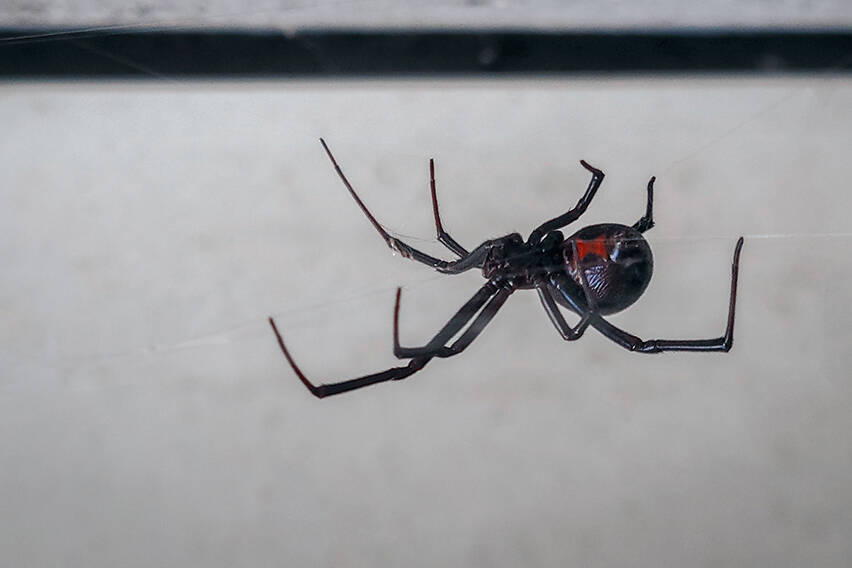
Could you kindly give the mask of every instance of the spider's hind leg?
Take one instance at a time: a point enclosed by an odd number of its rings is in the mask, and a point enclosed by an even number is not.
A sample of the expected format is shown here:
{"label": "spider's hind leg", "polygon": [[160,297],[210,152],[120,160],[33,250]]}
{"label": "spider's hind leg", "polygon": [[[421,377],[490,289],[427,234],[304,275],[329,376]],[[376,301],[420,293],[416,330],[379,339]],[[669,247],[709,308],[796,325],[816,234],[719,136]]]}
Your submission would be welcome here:
{"label": "spider's hind leg", "polygon": [[724,335],[715,338],[705,339],[658,339],[644,340],[632,334],[613,325],[601,317],[595,317],[590,324],[606,337],[623,347],[631,351],[645,353],[657,353],[665,351],[707,351],[728,352],[733,344],[734,327],[736,306],[737,286],[740,256],[744,241],[741,236],[736,243],[733,257],[728,316]]}
{"label": "spider's hind leg", "polygon": [[542,224],[533,231],[528,238],[528,242],[536,244],[549,232],[565,226],[577,220],[587,209],[600,186],[605,176],[602,171],[592,166],[583,160],[580,160],[581,166],[593,174],[586,191],[574,207],[565,213]]}
{"label": "spider's hind leg", "polygon": [[640,232],[644,232],[652,228],[655,224],[653,220],[652,210],[653,208],[653,190],[656,177],[651,177],[647,186],[647,202],[645,215],[636,222],[632,227]]}

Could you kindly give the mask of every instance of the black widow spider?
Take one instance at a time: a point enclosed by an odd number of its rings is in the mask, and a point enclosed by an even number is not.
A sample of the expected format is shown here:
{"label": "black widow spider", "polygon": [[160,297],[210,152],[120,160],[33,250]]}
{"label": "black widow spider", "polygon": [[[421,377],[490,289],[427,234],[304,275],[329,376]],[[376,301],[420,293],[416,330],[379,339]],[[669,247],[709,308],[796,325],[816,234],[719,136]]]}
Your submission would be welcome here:
{"label": "black widow spider", "polygon": [[[739,237],[734,251],[727,327],[723,336],[710,339],[643,340],[609,323],[603,316],[621,311],[635,302],[645,290],[652,276],[653,260],[651,250],[642,233],[654,226],[652,215],[654,176],[648,181],[646,213],[632,226],[609,223],[586,226],[565,239],[559,229],[577,220],[586,210],[602,182],[605,174],[582,160],[580,164],[592,174],[587,190],[574,208],[542,224],[525,240],[517,233],[486,241],[470,252],[443,230],[438,210],[433,160],[430,160],[430,188],[438,241],[458,256],[457,260],[445,261],[426,254],[388,234],[365,206],[343,173],[324,140],[319,139],[340,178],[358,205],[390,248],[405,257],[427,265],[444,274],[456,274],[475,268],[481,269],[487,281],[473,296],[425,346],[405,347],[399,345],[398,321],[401,289],[397,288],[394,312],[393,351],[396,357],[410,359],[409,364],[343,382],[315,385],[306,378],[290,354],[273,320],[269,320],[281,348],[291,367],[311,393],[320,398],[349,391],[385,381],[403,379],[419,371],[434,357],[444,358],[459,354],[479,335],[512,293],[521,289],[535,289],[547,314],[564,340],[577,340],[591,326],[619,345],[631,351],[650,353],[666,351],[729,351],[732,345],[739,259],[744,240]],[[573,328],[566,322],[557,304],[577,313],[581,318]],[[445,345],[472,321],[451,345]]]}

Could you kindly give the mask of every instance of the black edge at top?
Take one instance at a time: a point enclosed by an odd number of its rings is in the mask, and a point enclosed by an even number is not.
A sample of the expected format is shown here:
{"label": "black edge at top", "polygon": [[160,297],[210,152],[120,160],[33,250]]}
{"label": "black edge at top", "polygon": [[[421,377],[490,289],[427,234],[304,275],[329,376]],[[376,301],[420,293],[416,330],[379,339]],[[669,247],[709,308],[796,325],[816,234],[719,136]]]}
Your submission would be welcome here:
{"label": "black edge at top", "polygon": [[73,31],[0,29],[0,78],[227,78],[454,75],[502,75],[518,73],[579,74],[828,72],[847,73],[852,69],[852,31],[660,31],[656,32],[418,31],[305,31],[284,34],[278,31],[225,31],[167,30],[84,32]]}

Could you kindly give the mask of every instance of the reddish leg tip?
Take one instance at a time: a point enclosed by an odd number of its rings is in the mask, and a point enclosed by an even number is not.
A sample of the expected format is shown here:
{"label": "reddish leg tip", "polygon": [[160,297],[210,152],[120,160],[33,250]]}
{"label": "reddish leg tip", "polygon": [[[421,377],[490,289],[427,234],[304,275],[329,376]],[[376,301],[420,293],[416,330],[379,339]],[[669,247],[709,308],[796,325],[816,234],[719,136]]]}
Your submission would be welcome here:
{"label": "reddish leg tip", "polygon": [[327,394],[322,385],[318,386],[313,385],[301,371],[295,362],[287,349],[282,337],[277,328],[272,317],[269,317],[268,320],[275,334],[280,347],[285,357],[293,370],[304,385],[312,394],[318,398],[323,398]]}

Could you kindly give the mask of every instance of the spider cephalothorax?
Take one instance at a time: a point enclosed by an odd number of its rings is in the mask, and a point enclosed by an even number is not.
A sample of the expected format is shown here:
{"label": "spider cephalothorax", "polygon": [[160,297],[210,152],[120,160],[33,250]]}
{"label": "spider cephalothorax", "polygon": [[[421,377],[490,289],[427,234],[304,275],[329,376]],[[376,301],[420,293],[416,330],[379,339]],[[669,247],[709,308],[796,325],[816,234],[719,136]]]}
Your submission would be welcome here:
{"label": "spider cephalothorax", "polygon": [[[621,311],[635,302],[648,286],[653,270],[653,255],[642,233],[654,226],[652,214],[654,177],[648,182],[646,212],[634,225],[601,224],[584,227],[566,239],[558,229],[575,221],[584,213],[601,184],[605,174],[584,161],[579,162],[593,175],[585,193],[574,208],[536,228],[525,241],[518,233],[486,241],[469,252],[443,230],[438,209],[434,173],[434,162],[430,160],[430,187],[438,241],[460,258],[448,262],[426,254],[387,233],[365,206],[341,170],[322,138],[321,143],[341,179],[360,208],[390,248],[405,257],[427,265],[442,273],[456,274],[478,267],[487,281],[480,289],[427,344],[420,347],[401,347],[397,338],[401,289],[397,289],[394,313],[394,355],[409,360],[406,365],[338,383],[316,385],[310,382],[293,360],[273,320],[268,318],[284,355],[303,384],[317,397],[323,397],[386,381],[403,379],[422,369],[431,359],[449,357],[460,353],[478,336],[513,292],[520,289],[535,289],[547,314],[562,337],[567,340],[577,340],[590,326],[626,349],[647,353],[667,351],[727,351],[732,347],[738,270],[743,238],[739,238],[734,251],[727,326],[724,335],[709,339],[643,340],[609,323],[603,316]],[[576,313],[580,319],[574,327],[565,322],[559,304]]]}
{"label": "spider cephalothorax", "polygon": [[481,272],[484,278],[490,279],[498,275],[509,276],[516,278],[521,278],[524,271],[529,268],[523,258],[527,248],[520,234],[514,233],[501,238],[493,240],[489,244],[487,252],[482,262]]}

